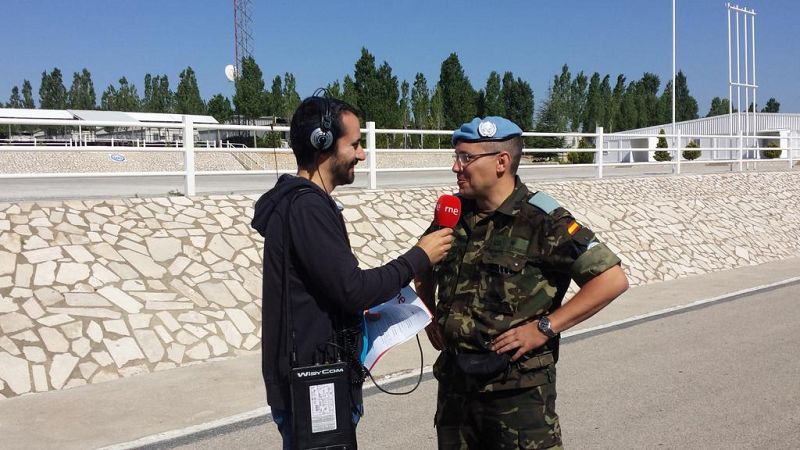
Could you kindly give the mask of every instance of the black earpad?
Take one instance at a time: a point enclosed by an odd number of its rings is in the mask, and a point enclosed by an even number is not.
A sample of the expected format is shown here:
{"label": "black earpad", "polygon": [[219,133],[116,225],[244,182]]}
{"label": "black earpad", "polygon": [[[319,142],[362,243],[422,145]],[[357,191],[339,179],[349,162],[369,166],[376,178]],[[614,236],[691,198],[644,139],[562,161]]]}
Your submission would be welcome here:
{"label": "black earpad", "polygon": [[312,130],[310,136],[310,140],[313,147],[320,151],[326,151],[331,148],[335,139],[334,138],[332,127],[332,120],[327,90],[321,88],[316,90],[310,99],[318,104],[320,111],[320,126]]}

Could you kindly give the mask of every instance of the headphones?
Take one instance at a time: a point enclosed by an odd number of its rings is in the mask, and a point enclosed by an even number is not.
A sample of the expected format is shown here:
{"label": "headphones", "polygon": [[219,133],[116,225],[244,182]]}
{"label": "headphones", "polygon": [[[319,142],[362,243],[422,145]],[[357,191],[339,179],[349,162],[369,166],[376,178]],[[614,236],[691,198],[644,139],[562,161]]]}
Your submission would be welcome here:
{"label": "headphones", "polygon": [[319,106],[320,112],[320,125],[311,131],[310,136],[310,140],[312,147],[319,151],[325,152],[331,148],[334,141],[334,137],[332,127],[333,120],[331,115],[327,89],[322,88],[318,88],[311,97],[308,98],[308,101],[315,102]]}

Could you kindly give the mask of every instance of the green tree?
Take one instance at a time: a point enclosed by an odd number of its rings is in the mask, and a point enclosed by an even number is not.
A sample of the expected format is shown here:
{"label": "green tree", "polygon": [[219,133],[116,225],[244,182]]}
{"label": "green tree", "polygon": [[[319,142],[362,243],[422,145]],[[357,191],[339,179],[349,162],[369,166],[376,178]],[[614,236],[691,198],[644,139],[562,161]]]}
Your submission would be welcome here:
{"label": "green tree", "polygon": [[291,121],[291,115],[294,111],[288,112],[286,106],[286,102],[284,98],[283,83],[282,79],[278,74],[273,78],[270,92],[267,95],[268,99],[268,107],[266,113],[285,118],[287,121]]}
{"label": "green tree", "polygon": [[592,76],[589,85],[587,93],[585,110],[582,120],[582,132],[594,133],[598,124],[603,120],[603,106],[600,91],[600,75],[596,71]]}
{"label": "green tree", "polygon": [[487,80],[483,98],[483,107],[481,113],[482,117],[491,116],[501,116],[505,114],[505,106],[503,94],[501,86],[501,79],[498,73],[492,70]]}
{"label": "green tree", "polygon": [[533,91],[529,84],[520,78],[514,79],[513,72],[506,72],[503,77],[502,84],[502,95],[505,111],[505,117],[514,122],[524,130],[530,131],[533,127],[533,120],[534,104]]}
{"label": "green tree", "polygon": [[686,146],[687,150],[682,151],[683,158],[690,161],[697,159],[701,156],[701,150],[696,150],[699,146],[698,142],[694,140],[690,140]]}
{"label": "green tree", "polygon": [[402,125],[402,127],[405,129],[409,128],[409,126],[413,126],[412,120],[412,116],[410,94],[410,84],[405,79],[401,84],[400,108]]}
{"label": "green tree", "polygon": [[612,113],[611,109],[613,96],[610,84],[610,75],[607,74],[603,79],[600,85],[599,91],[600,105],[601,105],[600,112],[601,112],[600,123],[604,128],[604,132],[609,132],[611,128],[612,118]]}
{"label": "green tree", "polygon": [[771,141],[766,144],[767,150],[761,150],[762,158],[769,159],[775,159],[780,157],[782,153],[782,149],[780,147],[779,143],[775,141]]}
{"label": "green tree", "polygon": [[441,93],[444,117],[444,126],[449,129],[454,129],[474,117],[477,111],[477,94],[463,70],[456,53],[452,53],[442,62],[438,87]]}
{"label": "green tree", "polygon": [[145,112],[166,113],[172,112],[175,98],[175,94],[171,90],[169,84],[169,80],[167,75],[161,75],[151,76],[149,73],[145,75],[144,84],[144,97],[142,100],[142,107]]}
{"label": "green tree", "polygon": [[[538,113],[535,131],[545,133],[561,133],[566,131],[566,127],[567,117],[561,109],[564,106],[559,105],[556,95],[551,87],[548,94],[548,97],[543,103]],[[545,149],[558,149],[564,147],[564,138],[556,136],[552,137],[537,137],[532,138],[531,147]],[[531,155],[535,158],[544,159],[553,159],[554,153],[542,152]]]}
{"label": "green tree", "polygon": [[181,72],[179,76],[180,80],[175,95],[175,112],[181,114],[185,114],[202,115],[206,113],[206,106],[201,98],[195,73],[191,66],[189,66]]}
{"label": "green tree", "polygon": [[625,93],[625,77],[623,74],[619,74],[614,88],[612,92],[610,105],[608,114],[610,119],[608,126],[608,132],[616,132],[622,130],[622,126],[624,122],[622,115],[622,107],[623,97]]}
{"label": "green tree", "polygon": [[780,104],[776,99],[771,97],[767,102],[765,106],[761,110],[761,112],[766,113],[778,113],[780,109]]}
{"label": "green tree", "polygon": [[[410,84],[404,80],[401,84],[401,93],[399,107],[400,107],[402,127],[403,129],[407,129],[414,124],[412,124],[412,117],[410,97]],[[403,134],[403,148],[408,148],[409,144],[413,145],[409,138],[409,134]]]}
{"label": "green tree", "polygon": [[207,106],[208,114],[212,116],[220,123],[225,123],[233,116],[233,112],[230,100],[221,94],[215,94],[209,101]]}
{"label": "green tree", "polygon": [[413,127],[417,129],[427,129],[430,122],[430,95],[425,76],[421,73],[416,73],[415,80],[411,92],[411,106],[413,117]]}
{"label": "green tree", "polygon": [[[559,75],[554,75],[552,85],[548,88],[547,105],[539,110],[539,114],[546,110],[548,117],[548,122],[553,127],[567,131],[567,130],[578,131],[585,98],[586,79],[582,72],[573,81],[568,65],[564,64]],[[537,128],[542,120],[537,119]]]}
{"label": "green tree", "polygon": [[[595,154],[592,152],[569,152],[567,155],[568,161],[572,164],[590,164],[594,162],[594,158]],[[578,149],[589,149],[595,147],[591,144],[590,144],[586,138],[580,138],[578,145]]]}
{"label": "green tree", "polygon": [[67,92],[63,82],[62,72],[57,68],[55,68],[48,74],[46,71],[42,73],[42,78],[39,91],[40,105],[41,109],[65,109],[67,105]]}
{"label": "green tree", "polygon": [[562,68],[562,74],[554,82],[553,91],[557,94],[555,98],[558,104],[557,110],[559,115],[566,115],[564,123],[568,124],[569,130],[573,132],[580,131],[584,119],[588,97],[588,79],[583,71],[579,72],[574,79],[570,80],[570,73],[566,63]]}
{"label": "green tree", "polygon": [[[373,116],[377,126],[387,128],[400,128],[402,125],[402,112],[400,102],[400,92],[398,84],[398,78],[393,74],[390,66],[385,60],[377,70],[377,88],[374,106],[376,109]],[[396,147],[400,145],[404,138],[402,137],[386,135],[380,136],[377,137],[379,146]]]}
{"label": "green tree", "polygon": [[23,106],[23,104],[18,86],[14,86],[11,91],[11,94],[7,106],[9,108],[21,109]]}
{"label": "green tree", "polygon": [[729,114],[730,111],[729,104],[730,106],[729,99],[722,99],[719,97],[714,97],[711,102],[710,108],[708,113],[707,113],[706,117],[711,117],[721,115]]}
{"label": "green tree", "polygon": [[301,102],[301,99],[296,89],[296,81],[295,76],[291,73],[287,72],[284,74],[283,83],[282,103],[283,111],[282,116],[286,118],[290,118]]}
{"label": "green tree", "polygon": [[[431,97],[429,119],[430,117],[429,129],[440,130],[445,129],[445,122],[444,105],[442,93],[438,83],[437,84]],[[435,145],[438,149],[441,145],[450,146],[450,142],[449,137],[443,136],[431,136],[430,138],[426,137],[432,141],[430,146]],[[425,146],[429,146],[427,139]]]}
{"label": "green tree", "polygon": [[119,80],[119,89],[110,84],[102,94],[101,103],[101,109],[106,110],[135,112],[140,110],[140,100],[135,85],[129,83],[125,76]]}
{"label": "green tree", "polygon": [[344,77],[343,81],[342,96],[342,100],[352,106],[357,110],[359,109],[358,104],[358,93],[353,79],[349,74]]}
{"label": "green tree", "polygon": [[358,106],[357,106],[363,121],[373,121],[378,122],[375,117],[378,109],[377,104],[379,95],[379,91],[377,70],[375,64],[375,58],[367,49],[362,47],[360,57],[355,64],[353,85]]}
{"label": "green tree", "polygon": [[675,97],[676,121],[684,121],[696,119],[698,118],[698,105],[696,100],[691,95],[689,90],[687,78],[682,71],[679,71],[676,76],[675,85],[676,86]]}
{"label": "green tree", "polygon": [[236,113],[247,120],[253,120],[258,118],[266,113],[265,88],[262,72],[255,60],[251,57],[246,57],[242,59],[242,68],[240,76],[235,80],[235,93],[233,97],[233,103]]}
{"label": "green tree", "polygon": [[91,110],[96,109],[97,96],[89,70],[85,68],[79,73],[75,71],[71,87],[67,95],[67,104],[69,108],[80,110]]}
{"label": "green tree", "polygon": [[[654,154],[654,159],[659,162],[670,161],[672,160],[672,156],[668,150],[656,150]],[[664,129],[659,130],[659,137],[656,146],[657,149],[664,149],[668,148],[668,144],[665,135]]]}
{"label": "green tree", "polygon": [[29,80],[25,79],[23,82],[22,91],[22,108],[27,109],[32,109],[36,108],[32,92],[32,88],[31,84]]}
{"label": "green tree", "polygon": [[615,131],[629,130],[637,127],[640,122],[639,118],[638,103],[638,91],[637,82],[633,81],[627,86],[621,100],[619,116]]}
{"label": "green tree", "polygon": [[342,91],[342,87],[339,81],[335,80],[327,85],[326,88],[330,97],[338,99],[342,99],[343,92]]}
{"label": "green tree", "polygon": [[[430,126],[431,103],[430,94],[425,76],[421,73],[417,73],[411,90],[411,108],[412,112],[413,128],[421,130],[426,129]],[[437,141],[433,139],[434,136],[426,135],[421,138],[414,136],[412,139],[412,147],[421,146],[419,147],[434,145]]]}
{"label": "green tree", "polygon": [[650,73],[644,73],[642,78],[639,83],[639,94],[640,98],[639,103],[639,123],[638,127],[644,127],[656,125],[663,123],[660,114],[658,91],[660,86],[660,79],[657,75]]}
{"label": "green tree", "polygon": [[402,121],[402,112],[400,104],[400,97],[399,80],[393,73],[392,68],[385,60],[377,70],[377,76],[378,88],[376,102],[377,111],[376,124],[379,126],[391,128],[400,128]]}

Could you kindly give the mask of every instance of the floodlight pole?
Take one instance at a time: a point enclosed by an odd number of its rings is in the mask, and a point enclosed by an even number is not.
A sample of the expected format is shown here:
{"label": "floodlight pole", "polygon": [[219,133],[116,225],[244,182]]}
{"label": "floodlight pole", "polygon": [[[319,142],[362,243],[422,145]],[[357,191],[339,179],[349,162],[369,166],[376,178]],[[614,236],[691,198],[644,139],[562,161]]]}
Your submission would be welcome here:
{"label": "floodlight pole", "polygon": [[676,126],[675,127],[676,119],[676,44],[676,15],[675,13],[676,9],[675,0],[672,0],[672,128],[673,142],[675,142],[675,138]]}

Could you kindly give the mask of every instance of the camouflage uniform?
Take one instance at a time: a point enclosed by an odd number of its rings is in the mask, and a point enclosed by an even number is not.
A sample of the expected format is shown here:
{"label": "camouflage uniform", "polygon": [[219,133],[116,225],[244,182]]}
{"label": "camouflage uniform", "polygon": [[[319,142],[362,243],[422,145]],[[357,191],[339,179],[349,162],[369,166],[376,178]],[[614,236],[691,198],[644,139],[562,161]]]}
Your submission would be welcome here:
{"label": "camouflage uniform", "polygon": [[454,230],[455,242],[435,275],[437,291],[436,320],[442,328],[448,350],[440,355],[434,367],[434,374],[440,382],[436,418],[440,449],[558,448],[561,444],[560,426],[555,411],[555,365],[558,355],[558,338],[552,339],[542,347],[533,350],[498,374],[483,377],[467,375],[455,361],[456,355],[489,354],[490,341],[509,329],[532,321],[559,308],[572,278],[581,285],[620,262],[619,258],[603,244],[596,240],[593,232],[577,223],[570,213],[544,193],[532,194],[517,176],[514,192],[490,216],[479,218],[473,201],[463,199],[461,219]]}

